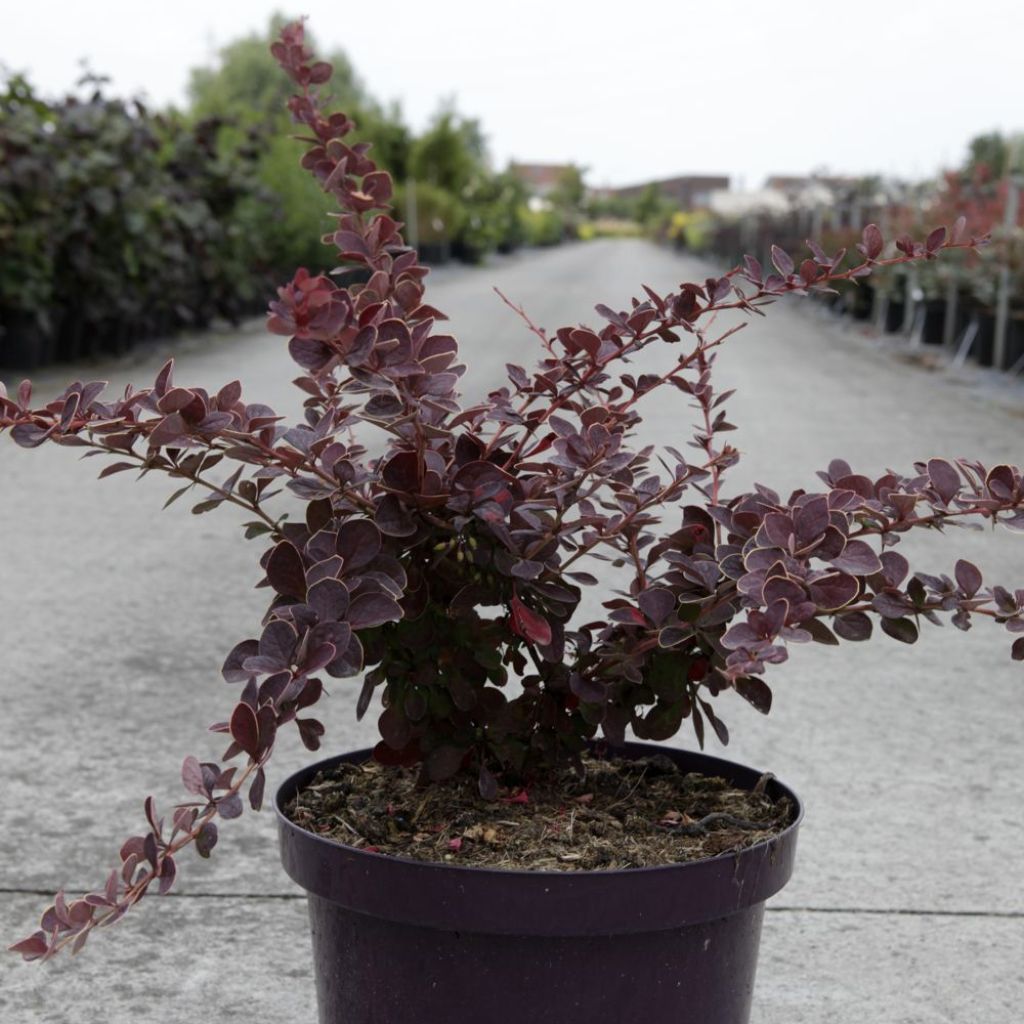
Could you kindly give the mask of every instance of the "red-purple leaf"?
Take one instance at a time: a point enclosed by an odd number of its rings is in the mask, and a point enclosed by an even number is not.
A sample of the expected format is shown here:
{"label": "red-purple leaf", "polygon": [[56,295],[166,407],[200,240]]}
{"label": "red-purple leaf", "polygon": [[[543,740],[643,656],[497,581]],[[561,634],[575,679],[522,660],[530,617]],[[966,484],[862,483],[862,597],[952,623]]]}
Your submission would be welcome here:
{"label": "red-purple leaf", "polygon": [[174,833],[181,832],[190,831],[198,813],[194,807],[186,807],[182,806],[175,809],[172,816],[172,828]]}
{"label": "red-purple leaf", "polygon": [[172,446],[180,442],[187,436],[188,428],[181,414],[176,412],[163,418],[149,435],[148,440],[150,447],[155,448],[166,446]]}
{"label": "red-purple leaf", "polygon": [[380,551],[382,542],[381,533],[375,524],[367,520],[353,520],[348,522],[339,530],[336,551],[344,559],[344,570],[346,574],[366,565],[375,558]]}
{"label": "red-purple leaf", "polygon": [[309,68],[309,80],[311,84],[324,84],[329,80],[332,74],[332,67],[330,63],[322,61],[317,61]]}
{"label": "red-purple leaf", "polygon": [[307,602],[316,614],[321,623],[336,622],[342,619],[349,607],[350,601],[349,591],[341,581],[330,579],[324,579],[310,588],[307,597]]}
{"label": "red-purple leaf", "polygon": [[294,361],[304,368],[313,371],[317,371],[323,368],[334,355],[333,351],[321,341],[311,338],[293,337],[288,344],[289,353]]}
{"label": "red-purple leaf", "polygon": [[35,960],[44,956],[49,948],[47,936],[43,931],[37,931],[31,936],[8,947],[9,951],[21,955],[25,961]]}
{"label": "red-purple leaf", "polygon": [[217,842],[218,836],[217,826],[212,821],[208,821],[201,828],[195,840],[195,844],[197,852],[202,858],[208,858]]}
{"label": "red-purple leaf", "polygon": [[1006,465],[999,465],[992,468],[987,475],[985,482],[988,489],[992,496],[1002,501],[1012,499],[1017,488],[1017,482],[1013,468]]}
{"label": "red-purple leaf", "polygon": [[836,616],[833,621],[833,630],[838,636],[849,641],[866,641],[872,636],[872,622],[869,616],[863,612],[857,611]]}
{"label": "red-purple leaf", "polygon": [[776,245],[772,245],[771,250],[771,256],[772,262],[780,275],[785,278],[794,273],[794,263],[791,257],[782,249]]}
{"label": "red-purple leaf", "polygon": [[226,682],[245,682],[251,677],[252,673],[245,670],[242,666],[247,659],[257,655],[259,648],[258,641],[250,639],[239,643],[228,655],[222,668],[222,675]]}
{"label": "red-purple leaf", "polygon": [[664,587],[654,587],[641,593],[637,599],[641,612],[656,626],[660,626],[665,620],[676,608],[676,598],[670,590]]}
{"label": "red-purple leaf", "polygon": [[390,622],[396,622],[402,619],[402,609],[396,600],[386,594],[365,594],[355,599],[348,609],[347,620],[353,630],[359,630],[372,628]]}
{"label": "red-purple leaf", "polygon": [[859,585],[854,577],[843,572],[839,572],[824,577],[809,584],[808,589],[810,598],[823,610],[838,610],[853,601],[859,592]]}
{"label": "red-purple leaf", "polygon": [[259,811],[262,806],[264,795],[266,777],[263,768],[258,768],[249,789],[248,797],[251,808],[255,811]]}
{"label": "red-purple leaf", "polygon": [[240,401],[242,392],[242,387],[239,381],[235,380],[221,388],[216,397],[216,403],[219,409],[226,411],[234,407],[234,405]]}
{"label": "red-purple leaf", "polygon": [[388,493],[378,503],[375,516],[375,523],[381,532],[389,536],[397,537],[410,536],[416,532],[416,524],[412,517],[406,512],[397,496]]}
{"label": "red-purple leaf", "polygon": [[268,659],[274,667],[271,671],[284,668],[291,664],[292,659],[298,639],[297,631],[291,624],[280,619],[273,619],[263,630],[258,645],[258,656],[263,659]]}
{"label": "red-purple leaf", "polygon": [[853,540],[847,543],[841,555],[832,560],[831,564],[839,570],[859,576],[871,575],[880,571],[882,566],[878,555],[870,545],[863,541]]}
{"label": "red-purple leaf", "polygon": [[536,579],[543,571],[545,567],[543,562],[528,560],[523,559],[517,562],[510,568],[510,574],[520,579],[529,580]]}
{"label": "red-purple leaf", "polygon": [[699,748],[703,751],[704,745],[705,734],[703,717],[698,707],[694,706],[692,710],[691,718],[692,724]]}
{"label": "red-purple leaf", "polygon": [[243,807],[241,798],[238,793],[230,793],[217,800],[217,809],[220,816],[227,820],[239,817],[243,812]]}
{"label": "red-purple leaf", "polygon": [[138,463],[117,462],[104,468],[99,474],[97,479],[103,479],[120,472],[140,468]]}
{"label": "red-purple leaf", "polygon": [[883,632],[901,642],[909,644],[915,643],[918,638],[918,629],[914,621],[908,618],[882,618],[880,624]]}
{"label": "red-purple leaf", "polygon": [[511,598],[512,625],[515,632],[524,639],[545,646],[551,643],[552,637],[551,625],[540,615],[526,606],[516,595]]}
{"label": "red-purple leaf", "polygon": [[884,591],[872,597],[872,607],[883,617],[889,619],[898,619],[903,617],[909,609],[907,601],[902,594]]}
{"label": "red-purple leaf", "polygon": [[948,503],[958,492],[961,486],[961,478],[955,467],[945,459],[933,458],[928,461],[927,466],[928,476],[933,486],[944,502]]}
{"label": "red-purple leaf", "polygon": [[174,361],[171,359],[166,362],[159,372],[155,379],[153,391],[158,398],[163,396],[172,385]]}
{"label": "red-purple leaf", "polygon": [[150,865],[155,869],[158,867],[158,850],[154,834],[151,832],[146,834],[143,840],[143,854]]}
{"label": "red-purple leaf", "polygon": [[281,595],[301,599],[306,596],[306,583],[304,562],[296,547],[288,541],[280,541],[272,551],[266,566],[267,578],[274,590]]}
{"label": "red-purple leaf", "polygon": [[799,272],[801,277],[806,284],[812,284],[820,275],[819,266],[813,259],[804,259],[800,265]]}
{"label": "red-purple leaf", "polygon": [[693,637],[694,633],[693,628],[686,626],[676,626],[670,625],[661,629],[658,634],[658,642],[660,647],[665,648],[670,648],[676,646]]}
{"label": "red-purple leaf", "polygon": [[882,566],[882,574],[887,584],[891,587],[899,587],[909,573],[910,568],[907,559],[896,551],[886,551],[879,556]]}
{"label": "red-purple leaf", "polygon": [[40,446],[55,431],[55,426],[43,428],[30,423],[22,423],[13,427],[11,434],[12,439],[20,446],[26,448],[32,448]]}
{"label": "red-purple leaf", "polygon": [[762,265],[756,258],[750,255],[744,255],[744,262],[747,275],[752,283],[760,284],[764,276]]}
{"label": "red-purple leaf", "polygon": [[185,789],[189,792],[198,795],[202,795],[206,793],[203,776],[200,764],[194,756],[189,755],[184,760],[182,768],[182,779]]}
{"label": "red-purple leaf", "polygon": [[717,717],[712,706],[704,700],[700,700],[700,705],[712,727],[719,741],[724,746],[729,744],[729,733],[727,728],[723,722]]}
{"label": "red-purple leaf", "polygon": [[306,748],[312,751],[318,750],[320,746],[320,740],[325,730],[323,724],[319,721],[315,719],[297,719],[296,722],[300,735],[301,740]]}
{"label": "red-purple leaf", "polygon": [[866,259],[873,261],[878,258],[884,247],[884,240],[882,234],[877,225],[873,224],[869,224],[863,229],[861,244],[857,246]]}
{"label": "red-purple leaf", "polygon": [[973,597],[982,586],[983,578],[979,569],[971,562],[962,559],[957,561],[955,568],[955,574],[957,582],[960,587],[968,597]]}
{"label": "red-purple leaf", "polygon": [[165,895],[173,886],[176,876],[176,867],[174,859],[170,856],[166,856],[163,860],[160,871],[158,891],[160,895]]}
{"label": "red-purple leaf", "polygon": [[235,706],[230,719],[230,733],[233,739],[243,751],[253,758],[257,754],[259,747],[259,732],[256,714],[248,704],[240,703]]}
{"label": "red-purple leaf", "polygon": [[184,410],[193,402],[196,396],[194,392],[188,389],[175,387],[169,389],[157,402],[160,412],[166,415]]}

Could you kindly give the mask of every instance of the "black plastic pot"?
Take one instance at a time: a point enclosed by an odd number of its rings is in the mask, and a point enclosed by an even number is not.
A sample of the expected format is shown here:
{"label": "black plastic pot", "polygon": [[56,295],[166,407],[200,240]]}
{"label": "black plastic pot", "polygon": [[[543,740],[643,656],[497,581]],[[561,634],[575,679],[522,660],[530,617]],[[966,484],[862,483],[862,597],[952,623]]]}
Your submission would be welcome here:
{"label": "black plastic pot", "polygon": [[63,314],[57,340],[57,356],[60,361],[76,361],[93,353],[93,338],[91,330],[85,319],[84,313],[78,309],[67,309]]}
{"label": "black plastic pot", "polygon": [[486,254],[486,250],[479,246],[461,240],[457,240],[452,243],[451,252],[452,257],[458,261],[474,265],[481,263]]}
{"label": "black plastic pot", "polygon": [[993,310],[982,308],[977,311],[978,325],[978,332],[974,342],[973,353],[978,364],[983,367],[992,367],[994,362],[994,339],[995,315]]}
{"label": "black plastic pot", "polygon": [[903,302],[890,299],[886,307],[885,315],[884,328],[885,332],[890,333],[895,333],[902,330],[905,318],[905,303]]}
{"label": "black plastic pot", "polygon": [[[598,1021],[639,1021],[645,1024],[746,1024],[749,1018],[764,902],[783,887],[791,875],[802,808],[792,792],[773,779],[767,792],[774,797],[789,796],[797,810],[796,820],[781,835],[740,852],[691,863],[646,869],[576,872],[506,871],[427,863],[363,852],[314,835],[290,823],[281,808],[321,770],[343,761],[365,761],[371,752],[360,751],[314,765],[288,778],[276,796],[283,865],[291,878],[308,891],[320,1023],[329,1024],[449,1024],[454,1019],[503,1024],[588,1024]],[[752,789],[760,773],[724,760],[656,745],[628,743],[624,756],[668,755],[684,770],[716,775]]]}
{"label": "black plastic pot", "polygon": [[855,320],[862,321],[870,319],[874,305],[874,288],[869,284],[862,283],[858,286],[852,285],[843,290],[839,302],[841,310]]}
{"label": "black plastic pot", "polygon": [[432,242],[428,243],[421,243],[418,249],[420,260],[426,264],[439,266],[448,263],[451,255],[450,248],[448,242]]}
{"label": "black plastic pot", "polygon": [[929,299],[924,301],[924,313],[922,327],[921,339],[924,344],[942,345],[945,321],[947,312],[946,303],[943,299]]}
{"label": "black plastic pot", "polygon": [[52,337],[35,314],[9,310],[0,315],[0,366],[10,369],[31,370],[48,363],[52,358]]}
{"label": "black plastic pot", "polygon": [[1024,312],[1015,311],[1011,313],[1008,325],[1006,360],[1005,369],[1014,369],[1024,361]]}

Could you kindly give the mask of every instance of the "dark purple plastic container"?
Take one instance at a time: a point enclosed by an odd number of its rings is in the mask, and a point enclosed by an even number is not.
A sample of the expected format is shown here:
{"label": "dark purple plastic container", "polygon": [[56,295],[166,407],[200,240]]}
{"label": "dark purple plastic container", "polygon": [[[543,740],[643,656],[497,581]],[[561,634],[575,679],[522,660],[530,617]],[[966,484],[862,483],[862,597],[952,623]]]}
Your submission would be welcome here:
{"label": "dark purple plastic container", "polygon": [[[775,838],[745,850],[698,862],[644,869],[579,872],[505,871],[420,862],[363,852],[311,834],[288,821],[280,808],[320,770],[343,761],[367,761],[371,751],[365,750],[322,761],[290,777],[278,791],[276,802],[284,868],[308,892],[320,1024],[450,1024],[454,1019],[491,1024],[579,1024],[608,1021],[650,1024],[746,1024],[749,1019],[764,902],[784,886],[791,874],[802,807],[793,792],[772,780],[769,795],[790,797],[798,811],[792,825]],[[668,755],[684,770],[720,776],[752,789],[760,772],[706,755],[632,742],[623,756]]]}

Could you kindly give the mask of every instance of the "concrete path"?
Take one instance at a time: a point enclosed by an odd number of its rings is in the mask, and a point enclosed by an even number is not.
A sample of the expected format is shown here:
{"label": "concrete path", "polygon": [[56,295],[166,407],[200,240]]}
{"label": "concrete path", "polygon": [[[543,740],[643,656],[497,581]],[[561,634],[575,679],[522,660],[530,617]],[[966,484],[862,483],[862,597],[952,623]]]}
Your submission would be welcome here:
{"label": "concrete path", "polygon": [[[764,720],[735,697],[718,701],[735,738],[726,755],[773,771],[800,792],[808,805],[796,875],[767,913],[753,1024],[1009,1024],[1024,1017],[1024,801],[1021,791],[1024,668],[1009,661],[1007,634],[981,624],[969,633],[933,629],[911,650],[885,637],[866,645],[802,649],[773,676],[776,709]],[[170,481],[119,476],[97,484],[98,463],[58,449],[24,452],[5,441],[0,447],[0,931],[4,944],[28,932],[52,891],[96,885],[113,863],[118,842],[139,825],[144,794],[173,803],[182,755],[219,752],[204,729],[232,704],[217,671],[226,650],[253,631],[265,599],[252,591],[259,549],[241,538],[230,509],[195,518],[182,503],[160,513]],[[225,828],[212,860],[185,857],[178,896],[149,900],[113,932],[96,935],[83,955],[41,967],[0,956],[0,1021],[4,1024],[176,1024],[197,1019],[252,1024],[298,1024],[315,1020],[304,904],[278,866],[273,818],[248,814]],[[813,472],[839,456],[868,474],[939,454],[1024,462],[1024,390],[983,374],[927,369],[873,340],[823,320],[808,306],[787,302],[731,340],[717,370],[720,387],[740,387],[729,407],[745,459],[731,474],[733,488],[761,481],[781,490],[817,484]],[[432,275],[431,301],[449,312],[472,369],[465,391],[473,396],[502,382],[505,361],[530,362],[532,338],[490,290],[496,284],[546,328],[593,317],[594,301],[623,307],[642,281],[661,289],[706,276],[710,268],[637,241],[591,243],[502,259],[481,270],[444,269]],[[242,330],[178,344],[178,382],[217,386],[239,376],[248,396],[289,412],[298,406],[283,345],[254,325]],[[904,544],[923,568],[946,573],[964,552],[1006,585],[1024,586],[1024,536],[953,533]],[[373,731],[354,722],[355,683],[337,682],[323,712],[332,749],[369,744]],[[690,414],[670,393],[653,400],[645,428],[651,438],[683,446]],[[130,361],[80,372],[124,382],[149,382],[167,353],[159,347]],[[290,735],[275,754],[272,785],[309,758]],[[50,393],[75,374],[65,369],[42,375],[39,388]]]}

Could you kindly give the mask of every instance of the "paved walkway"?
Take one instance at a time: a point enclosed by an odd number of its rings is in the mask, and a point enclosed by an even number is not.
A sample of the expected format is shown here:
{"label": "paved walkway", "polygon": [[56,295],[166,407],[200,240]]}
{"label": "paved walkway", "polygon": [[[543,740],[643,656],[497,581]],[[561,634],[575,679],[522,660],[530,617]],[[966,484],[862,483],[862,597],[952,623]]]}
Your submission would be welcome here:
{"label": "paved walkway", "polygon": [[[883,637],[872,644],[802,650],[775,676],[776,708],[766,720],[727,695],[719,704],[735,738],[726,755],[773,771],[799,791],[808,804],[796,875],[767,913],[753,1024],[1007,1024],[1021,1019],[1024,996],[1024,802],[1020,796],[1024,669],[1008,659],[1007,635],[982,624],[968,634],[932,629],[914,650]],[[183,504],[159,512],[169,484],[121,475],[97,484],[97,463],[60,450],[25,451],[0,443],[0,707],[0,938],[24,935],[51,891],[95,885],[111,866],[117,842],[141,821],[141,797],[152,791],[164,804],[178,797],[177,774],[183,754],[217,751],[203,727],[222,716],[232,698],[217,674],[224,652],[257,623],[265,598],[251,591],[258,549],[242,540],[229,510],[194,518]],[[198,1019],[251,1024],[298,1024],[315,1020],[304,904],[278,866],[273,818],[248,814],[228,827],[211,862],[185,857],[178,896],[149,900],[113,933],[98,933],[82,956],[38,967],[0,956],[0,1022],[7,1024],[178,1024]],[[813,472],[838,455],[867,472],[941,454],[1024,462],[1024,391],[980,375],[924,369],[794,303],[779,306],[731,341],[719,364],[719,384],[741,388],[729,407],[745,460],[732,474],[735,487],[761,481],[781,489],[817,484]],[[547,328],[588,318],[594,301],[623,306],[642,281],[662,289],[708,273],[704,266],[637,241],[597,242],[504,259],[480,270],[444,269],[433,276],[432,302],[449,311],[471,365],[470,395],[501,383],[505,361],[527,361],[532,339],[489,289],[496,284]],[[241,376],[249,396],[284,410],[297,407],[283,344],[255,327],[180,345],[178,380],[215,386]],[[1008,585],[1024,586],[1024,536],[954,533],[914,543],[922,567],[946,572],[963,552]],[[328,738],[338,750],[371,741],[371,730],[354,722],[355,685],[339,681],[325,709]],[[667,392],[653,403],[646,427],[653,438],[684,444],[687,415]],[[155,350],[129,364],[96,368],[116,383],[151,380],[166,352]],[[309,758],[290,736],[275,756],[272,785]],[[62,370],[43,375],[43,391],[71,375]]]}

